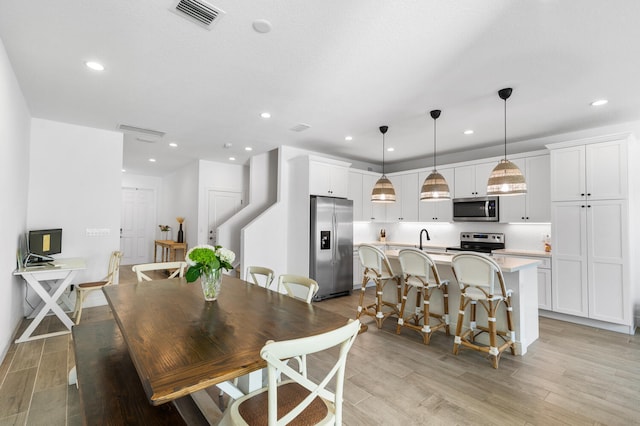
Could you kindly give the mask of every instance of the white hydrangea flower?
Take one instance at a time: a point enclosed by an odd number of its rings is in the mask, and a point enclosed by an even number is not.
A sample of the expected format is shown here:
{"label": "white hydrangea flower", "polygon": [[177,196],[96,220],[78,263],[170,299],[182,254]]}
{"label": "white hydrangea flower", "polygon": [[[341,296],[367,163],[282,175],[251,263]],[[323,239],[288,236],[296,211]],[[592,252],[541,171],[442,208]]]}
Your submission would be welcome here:
{"label": "white hydrangea flower", "polygon": [[220,260],[224,262],[232,263],[235,259],[235,253],[232,251],[228,249],[222,247],[217,250],[217,254]]}

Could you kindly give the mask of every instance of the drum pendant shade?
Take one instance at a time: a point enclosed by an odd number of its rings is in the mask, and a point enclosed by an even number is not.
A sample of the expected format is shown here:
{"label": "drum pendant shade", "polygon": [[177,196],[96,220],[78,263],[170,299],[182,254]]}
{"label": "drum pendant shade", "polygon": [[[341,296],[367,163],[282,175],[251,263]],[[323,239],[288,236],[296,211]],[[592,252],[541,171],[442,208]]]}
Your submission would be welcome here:
{"label": "drum pendant shade", "polygon": [[392,203],[396,201],[396,196],[395,191],[393,185],[390,180],[386,177],[384,165],[385,165],[384,158],[385,147],[384,146],[384,136],[388,129],[388,126],[381,126],[379,129],[383,136],[383,143],[382,147],[383,149],[382,153],[383,161],[382,165],[383,171],[382,175],[375,185],[372,191],[371,200],[372,202],[381,203]]}
{"label": "drum pendant shade", "polygon": [[421,189],[420,200],[423,201],[433,201],[450,199],[450,194],[449,187],[444,177],[436,170],[436,121],[442,112],[439,110],[432,110],[430,114],[434,121],[434,138],[433,169],[432,173],[428,175],[423,184]]}

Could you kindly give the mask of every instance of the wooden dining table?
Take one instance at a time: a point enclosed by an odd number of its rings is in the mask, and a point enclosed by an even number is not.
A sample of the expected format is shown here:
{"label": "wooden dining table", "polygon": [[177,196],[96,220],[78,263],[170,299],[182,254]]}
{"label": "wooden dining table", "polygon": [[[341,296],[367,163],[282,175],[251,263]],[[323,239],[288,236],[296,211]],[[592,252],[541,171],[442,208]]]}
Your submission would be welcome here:
{"label": "wooden dining table", "polygon": [[200,282],[188,283],[183,279],[169,279],[123,285],[107,286],[103,290],[126,344],[149,401],[153,405],[159,405],[266,367],[266,363],[260,356],[260,350],[268,340],[285,340],[320,334],[334,329],[348,323],[346,317],[224,274],[221,293],[215,302],[204,301]]}

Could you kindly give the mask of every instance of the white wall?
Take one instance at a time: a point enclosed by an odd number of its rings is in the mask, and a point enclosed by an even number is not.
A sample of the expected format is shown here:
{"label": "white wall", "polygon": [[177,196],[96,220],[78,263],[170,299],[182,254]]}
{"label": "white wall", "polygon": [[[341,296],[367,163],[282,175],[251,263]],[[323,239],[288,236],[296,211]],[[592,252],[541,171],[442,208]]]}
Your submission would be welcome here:
{"label": "white wall", "polygon": [[177,240],[177,234],[179,226],[176,217],[184,217],[183,229],[184,235],[184,240],[190,248],[197,244],[198,199],[199,191],[199,165],[198,161],[194,161],[162,179],[162,188],[158,197],[158,204],[159,206],[157,218],[158,224],[169,224],[172,228],[173,236],[173,240]]}
{"label": "white wall", "polygon": [[[119,132],[102,130],[41,119],[33,119],[31,126],[31,144],[27,228],[32,229],[63,228],[62,253],[53,257],[59,258],[80,257],[86,259],[87,269],[78,274],[76,282],[99,280],[106,275],[110,253],[119,249],[119,238],[121,199],[121,180],[123,137]],[[108,235],[96,236],[87,236],[87,229],[108,229]],[[99,293],[90,297],[104,300]]]}
{"label": "white wall", "polygon": [[12,340],[14,332],[23,316],[22,299],[26,288],[22,279],[13,275],[16,265],[16,252],[20,237],[24,235],[26,228],[28,181],[29,177],[30,113],[8,58],[3,44],[0,39],[0,148],[2,153],[0,157],[0,193],[3,199],[0,211],[0,223],[3,229],[3,233],[0,239],[0,273],[3,292],[0,302],[0,362],[4,358]]}

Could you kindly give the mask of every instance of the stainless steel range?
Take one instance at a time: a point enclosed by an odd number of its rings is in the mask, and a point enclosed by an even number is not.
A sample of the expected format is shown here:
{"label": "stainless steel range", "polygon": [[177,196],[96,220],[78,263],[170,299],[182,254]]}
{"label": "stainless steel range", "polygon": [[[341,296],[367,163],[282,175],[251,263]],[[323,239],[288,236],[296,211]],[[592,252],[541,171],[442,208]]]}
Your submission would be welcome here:
{"label": "stainless steel range", "polygon": [[460,232],[460,246],[456,247],[447,247],[447,252],[470,251],[479,252],[481,253],[490,254],[492,250],[503,249],[505,248],[505,238],[503,233],[492,233],[470,232]]}

